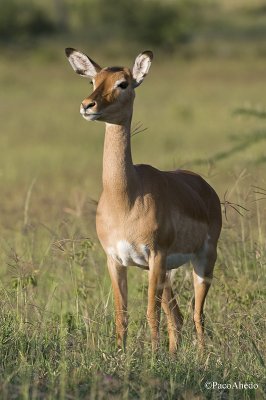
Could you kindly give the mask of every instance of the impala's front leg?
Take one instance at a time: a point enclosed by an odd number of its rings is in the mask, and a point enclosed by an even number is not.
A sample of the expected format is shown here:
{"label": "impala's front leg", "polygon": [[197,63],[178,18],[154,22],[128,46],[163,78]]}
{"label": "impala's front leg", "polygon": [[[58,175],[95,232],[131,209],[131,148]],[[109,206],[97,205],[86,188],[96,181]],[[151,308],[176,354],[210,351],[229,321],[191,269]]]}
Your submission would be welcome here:
{"label": "impala's front leg", "polygon": [[108,258],[107,263],[112,283],[114,299],[115,309],[116,330],[117,336],[117,343],[119,348],[124,348],[125,350],[126,344],[127,328],[128,324],[127,305],[127,268],[119,265],[112,259]]}
{"label": "impala's front leg", "polygon": [[162,295],[164,287],[166,277],[166,273],[165,256],[160,253],[151,255],[149,263],[149,275],[148,298],[148,302],[147,317],[151,332],[152,348],[154,352],[158,349],[159,341],[159,329],[161,309]]}

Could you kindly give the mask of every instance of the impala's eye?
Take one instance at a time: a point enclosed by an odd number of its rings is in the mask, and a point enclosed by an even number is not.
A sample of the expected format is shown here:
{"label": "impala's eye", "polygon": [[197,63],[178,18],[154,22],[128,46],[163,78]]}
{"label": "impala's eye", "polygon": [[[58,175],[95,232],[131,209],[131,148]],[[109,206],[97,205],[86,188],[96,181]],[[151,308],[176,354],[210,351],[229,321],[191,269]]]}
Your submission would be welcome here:
{"label": "impala's eye", "polygon": [[118,86],[118,87],[122,89],[126,89],[128,86],[128,82],[126,81],[121,82]]}
{"label": "impala's eye", "polygon": [[90,81],[90,85],[93,85],[93,83],[94,82]]}

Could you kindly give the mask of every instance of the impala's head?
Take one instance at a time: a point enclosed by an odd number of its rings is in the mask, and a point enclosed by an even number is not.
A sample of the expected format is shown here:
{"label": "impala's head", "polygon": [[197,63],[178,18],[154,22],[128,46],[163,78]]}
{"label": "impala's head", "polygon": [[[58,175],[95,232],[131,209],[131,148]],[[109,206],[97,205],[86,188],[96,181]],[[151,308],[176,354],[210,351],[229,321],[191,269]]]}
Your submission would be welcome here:
{"label": "impala's head", "polygon": [[112,67],[102,68],[85,54],[72,48],[66,48],[65,52],[71,65],[75,72],[84,77],[88,78],[93,85],[93,92],[81,102],[80,112],[85,119],[89,121],[97,120],[117,124],[121,123],[131,116],[135,93],[134,89],[142,83],[149,70],[153,56],[152,51],[145,51],[137,56],[132,69],[121,67]]}

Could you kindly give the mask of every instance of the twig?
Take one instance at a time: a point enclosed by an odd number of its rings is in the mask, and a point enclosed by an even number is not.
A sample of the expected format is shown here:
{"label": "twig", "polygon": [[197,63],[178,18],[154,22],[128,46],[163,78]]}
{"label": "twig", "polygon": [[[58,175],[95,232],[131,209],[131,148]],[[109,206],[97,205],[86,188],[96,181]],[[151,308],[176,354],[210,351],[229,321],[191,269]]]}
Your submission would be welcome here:
{"label": "twig", "polygon": [[251,186],[256,189],[258,189],[253,191],[254,194],[258,194],[263,196],[265,197],[255,198],[255,199],[251,201],[251,203],[262,200],[266,200],[266,189],[253,185]]}
{"label": "twig", "polygon": [[135,136],[136,135],[145,131],[147,131],[148,128],[142,128],[143,125],[139,120],[136,124],[136,125],[133,129],[131,133],[131,137]]}
{"label": "twig", "polygon": [[266,189],[253,185],[250,186],[254,188],[262,191],[265,192],[266,195]]}
{"label": "twig", "polygon": [[242,210],[246,211],[248,212],[249,210],[243,206],[239,204],[231,202],[228,200],[226,198],[228,192],[228,188],[224,194],[224,201],[220,203],[224,208],[224,212],[225,218],[228,222],[227,213],[227,207],[231,207],[233,209],[240,215],[243,217],[244,215],[236,208],[238,207]]}

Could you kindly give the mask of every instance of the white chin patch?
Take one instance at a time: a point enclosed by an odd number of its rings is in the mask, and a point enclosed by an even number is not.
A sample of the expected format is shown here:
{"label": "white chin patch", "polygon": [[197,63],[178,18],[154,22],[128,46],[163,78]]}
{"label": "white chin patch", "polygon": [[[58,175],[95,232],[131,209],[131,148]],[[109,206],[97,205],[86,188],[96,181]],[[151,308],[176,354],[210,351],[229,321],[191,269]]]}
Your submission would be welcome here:
{"label": "white chin patch", "polygon": [[93,115],[81,114],[85,120],[86,119],[88,121],[93,121],[97,120],[100,116],[101,115],[91,114]]}

